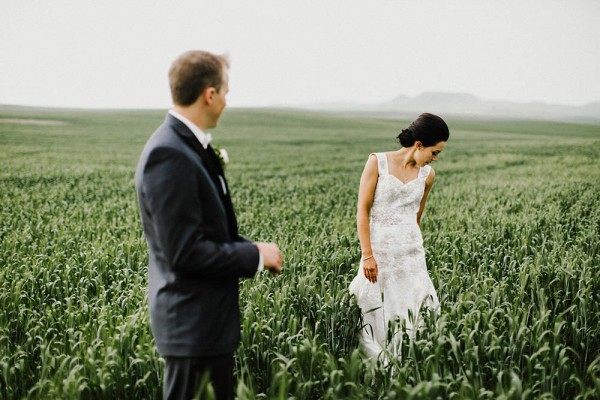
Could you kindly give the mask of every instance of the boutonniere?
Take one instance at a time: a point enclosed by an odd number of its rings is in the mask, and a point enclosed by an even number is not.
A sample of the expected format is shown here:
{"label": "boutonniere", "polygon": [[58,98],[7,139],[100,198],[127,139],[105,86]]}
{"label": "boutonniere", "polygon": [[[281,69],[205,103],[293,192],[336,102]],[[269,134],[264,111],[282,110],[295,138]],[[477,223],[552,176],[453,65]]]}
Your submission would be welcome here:
{"label": "boutonniere", "polygon": [[225,169],[226,165],[229,163],[229,159],[227,150],[223,148],[222,149],[219,145],[215,145],[211,144],[216,154],[219,158],[219,160],[223,169]]}

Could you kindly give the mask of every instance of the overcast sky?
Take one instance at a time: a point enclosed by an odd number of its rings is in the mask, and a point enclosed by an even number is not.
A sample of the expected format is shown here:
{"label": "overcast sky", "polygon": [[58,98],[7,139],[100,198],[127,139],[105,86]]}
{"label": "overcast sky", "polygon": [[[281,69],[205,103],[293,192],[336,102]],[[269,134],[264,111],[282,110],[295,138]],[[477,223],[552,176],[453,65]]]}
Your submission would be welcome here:
{"label": "overcast sky", "polygon": [[231,59],[229,105],[234,106],[292,105],[334,101],[379,103],[401,94],[411,96],[430,91],[470,93],[484,99],[524,102],[533,101],[577,105],[600,100],[600,1],[596,0],[362,0],[213,0],[146,0],[0,0],[0,104],[106,108],[166,108],[170,106],[167,71],[174,58],[190,48],[229,54]]}

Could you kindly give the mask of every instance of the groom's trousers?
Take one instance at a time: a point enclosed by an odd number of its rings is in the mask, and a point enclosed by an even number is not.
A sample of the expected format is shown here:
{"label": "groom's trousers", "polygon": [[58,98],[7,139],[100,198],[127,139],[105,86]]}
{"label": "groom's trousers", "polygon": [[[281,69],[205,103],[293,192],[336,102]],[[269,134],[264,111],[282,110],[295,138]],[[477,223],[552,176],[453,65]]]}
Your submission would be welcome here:
{"label": "groom's trousers", "polygon": [[[205,374],[209,374],[210,380],[215,392],[217,400],[232,400],[234,391],[233,370],[233,354],[227,354],[209,357],[165,357],[165,363],[163,397],[164,400],[191,400],[196,395]],[[205,398],[201,392],[197,398],[201,399]]]}

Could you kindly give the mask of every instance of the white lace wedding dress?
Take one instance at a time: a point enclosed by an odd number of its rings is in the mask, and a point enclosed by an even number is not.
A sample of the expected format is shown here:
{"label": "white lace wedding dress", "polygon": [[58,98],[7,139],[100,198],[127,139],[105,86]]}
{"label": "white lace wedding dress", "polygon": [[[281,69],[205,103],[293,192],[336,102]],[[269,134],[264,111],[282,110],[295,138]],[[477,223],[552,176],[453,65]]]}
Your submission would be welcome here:
{"label": "white lace wedding dress", "polygon": [[[360,334],[360,345],[368,358],[377,358],[385,348],[392,355],[399,357],[399,348],[402,336],[397,327],[391,340],[387,340],[388,326],[389,321],[405,320],[409,336],[418,325],[419,311],[421,307],[428,307],[437,311],[439,307],[438,297],[427,271],[422,237],[416,218],[425,187],[425,181],[431,170],[429,166],[422,167],[414,180],[404,183],[389,173],[387,159],[385,153],[377,153],[379,175],[371,211],[370,228],[371,245],[378,268],[377,283],[373,284],[365,278],[361,263],[357,274],[351,283],[349,289],[356,297],[358,304],[362,311],[364,326]],[[413,316],[409,319],[409,310]]]}

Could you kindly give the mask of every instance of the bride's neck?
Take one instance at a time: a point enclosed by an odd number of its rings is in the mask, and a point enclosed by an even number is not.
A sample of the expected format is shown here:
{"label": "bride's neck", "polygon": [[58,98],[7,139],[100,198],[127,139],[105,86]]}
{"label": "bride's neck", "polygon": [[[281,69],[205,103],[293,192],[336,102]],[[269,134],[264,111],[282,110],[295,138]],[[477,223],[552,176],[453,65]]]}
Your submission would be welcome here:
{"label": "bride's neck", "polygon": [[416,162],[414,158],[414,154],[415,150],[413,146],[410,148],[402,148],[395,153],[395,162],[403,168],[410,168],[416,166]]}

